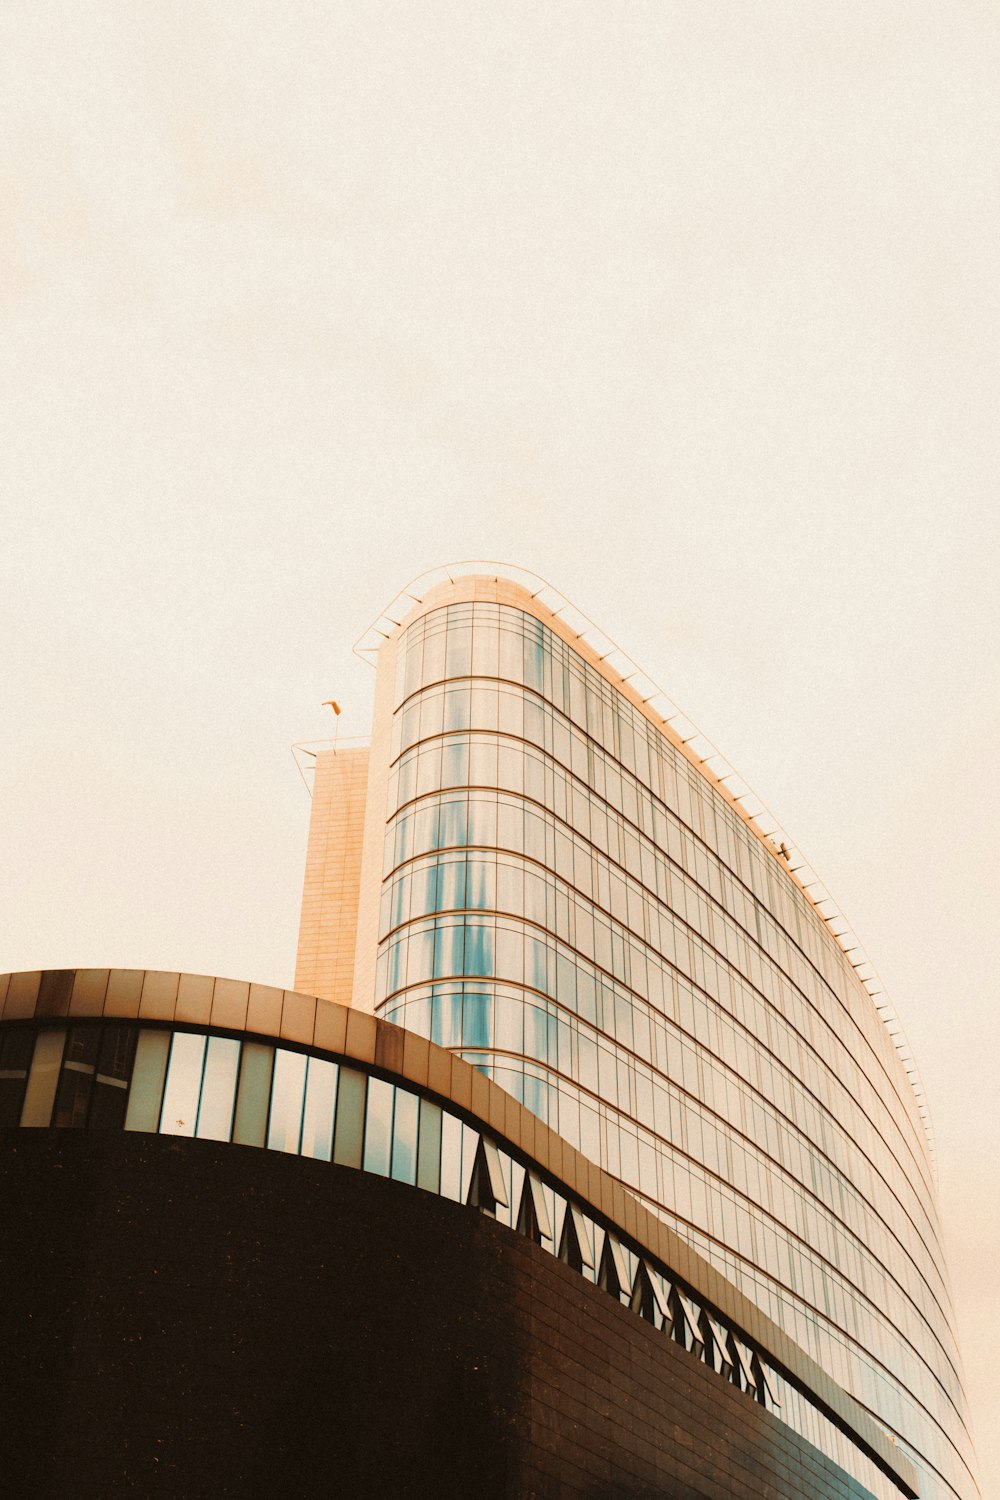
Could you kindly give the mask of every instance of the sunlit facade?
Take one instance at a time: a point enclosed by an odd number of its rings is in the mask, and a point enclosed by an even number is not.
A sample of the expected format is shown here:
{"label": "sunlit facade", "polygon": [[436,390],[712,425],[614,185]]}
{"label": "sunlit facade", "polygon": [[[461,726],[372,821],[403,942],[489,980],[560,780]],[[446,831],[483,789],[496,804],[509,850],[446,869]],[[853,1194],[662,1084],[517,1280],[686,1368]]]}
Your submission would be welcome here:
{"label": "sunlit facade", "polygon": [[0,1428],[0,1470],[18,1474],[25,1494],[244,1493],[326,1494],[332,1482],[359,1500],[621,1496],[796,1500],[977,1500],[924,1106],[909,1060],[790,861],[601,645],[544,587],[476,573],[412,587],[369,634],[377,667],[371,744],[298,748],[315,769],[295,989],[157,970],[69,969],[0,975],[0,1265],[9,1317],[0,1356],[7,1420]]}
{"label": "sunlit facade", "polygon": [[374,892],[379,901],[375,976],[359,947],[354,1002],[461,1054],[622,1183],[761,1309],[869,1412],[916,1465],[922,1497],[977,1495],[926,1128],[896,1047],[847,957],[779,853],[631,689],[529,591],[503,579],[467,578],[431,590],[380,647],[358,942],[372,936]]}

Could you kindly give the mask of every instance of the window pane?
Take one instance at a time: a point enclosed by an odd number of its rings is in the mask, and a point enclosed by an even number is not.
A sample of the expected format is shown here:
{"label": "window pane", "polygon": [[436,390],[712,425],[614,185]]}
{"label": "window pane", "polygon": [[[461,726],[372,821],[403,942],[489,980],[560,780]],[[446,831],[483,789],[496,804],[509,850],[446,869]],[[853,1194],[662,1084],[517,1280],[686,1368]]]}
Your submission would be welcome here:
{"label": "window pane", "polygon": [[[434,912],[439,906],[439,884],[438,867],[434,862],[415,872],[412,878],[413,882],[412,901],[410,915],[416,917]],[[400,921],[405,919],[401,912]]]}
{"label": "window pane", "polygon": [[[458,687],[451,687],[446,690],[444,701],[444,731],[451,732],[469,728],[471,699],[469,685]],[[459,782],[465,779],[463,774]]]}
{"label": "window pane", "polygon": [[95,1026],[73,1026],[68,1033],[52,1119],[53,1126],[68,1128],[83,1128],[86,1124],[96,1062],[100,1030]]}
{"label": "window pane", "polygon": [[451,677],[467,675],[471,668],[472,634],[472,619],[456,620],[450,617],[447,629],[447,675]]}
{"label": "window pane", "polygon": [[224,1141],[230,1140],[240,1047],[239,1040],[212,1036],[208,1042],[201,1099],[198,1116],[197,1135],[202,1138]]}
{"label": "window pane", "polygon": [[580,1118],[580,1148],[583,1154],[592,1161],[600,1161],[600,1119],[597,1111],[587,1106],[581,1105]]}
{"label": "window pane", "polygon": [[523,1050],[524,1040],[524,1015],[525,1007],[521,1001],[500,993],[496,1001],[496,1045],[500,1050],[518,1053]]}
{"label": "window pane", "polygon": [[432,998],[431,1039],[438,1045],[446,1047],[461,1045],[462,1005],[462,993],[446,992],[435,994]]}
{"label": "window pane", "polygon": [[195,1131],[206,1044],[206,1036],[179,1032],[173,1035],[160,1127],[161,1134],[193,1136]]}
{"label": "window pane", "polygon": [[0,1128],[19,1125],[27,1079],[35,1038],[34,1030],[11,1028],[0,1042]]}
{"label": "window pane", "polygon": [[[408,944],[409,949],[406,976],[407,981],[412,984],[432,978],[434,962],[434,931],[431,926],[422,930],[411,931]],[[393,987],[402,987],[401,978],[399,984]]]}
{"label": "window pane", "polygon": [[99,1028],[93,1025],[76,1025],[69,1029],[63,1057],[63,1068],[75,1063],[91,1071],[96,1063],[99,1038]]}
{"label": "window pane", "polygon": [[528,1056],[543,1062],[548,1061],[548,1016],[546,1012],[532,1005],[525,1005],[524,1010],[525,1036],[523,1049]]}
{"label": "window pane", "polygon": [[461,923],[447,923],[437,928],[434,967],[435,976],[458,976],[462,974],[465,929]]}
{"label": "window pane", "polygon": [[89,1119],[89,1128],[121,1129],[124,1123],[137,1040],[137,1029],[133,1026],[109,1025],[104,1028],[101,1039]]}
{"label": "window pane", "polygon": [[337,1064],[311,1056],[308,1063],[302,1142],[302,1155],[329,1161],[332,1154],[334,1112],[337,1081]]}
{"label": "window pane", "polygon": [[236,1143],[262,1147],[265,1141],[274,1052],[274,1048],[255,1042],[243,1042],[239,1086],[232,1140]]}
{"label": "window pane", "polygon": [[341,1067],[339,1073],[334,1144],[334,1162],[354,1167],[361,1167],[367,1079],[365,1075],[347,1067]]}
{"label": "window pane", "polygon": [[503,859],[498,865],[497,876],[497,902],[499,910],[516,915],[522,913],[524,902],[524,876],[522,868]]}
{"label": "window pane", "polygon": [[438,1106],[425,1099],[421,1099],[419,1107],[419,1139],[417,1169],[417,1187],[436,1193],[441,1190],[441,1156],[442,1112]]}
{"label": "window pane", "polygon": [[465,929],[465,974],[473,976],[487,976],[493,974],[493,927],[473,922],[468,924]]}
{"label": "window pane", "polygon": [[[465,786],[468,782],[469,746],[467,740],[451,740],[446,742],[443,749],[442,782],[443,787],[456,787]],[[449,728],[449,713],[452,694],[446,695],[446,716],[445,729]]]}
{"label": "window pane", "polygon": [[442,1195],[456,1201],[465,1202],[462,1193],[462,1124],[456,1117],[448,1113],[444,1113],[442,1119],[442,1135],[441,1158],[440,1189]]}
{"label": "window pane", "polygon": [[304,1054],[278,1049],[275,1054],[275,1063],[267,1143],[269,1148],[297,1154],[299,1150],[302,1125],[303,1100],[307,1059]]}
{"label": "window pane", "polygon": [[163,1088],[172,1034],[164,1030],[143,1030],[139,1034],[124,1129],[145,1132],[156,1132],[159,1126]]}
{"label": "window pane", "polygon": [[453,799],[442,802],[440,809],[440,821],[437,848],[460,847],[466,844],[468,837],[468,805],[465,799]]}
{"label": "window pane", "polygon": [[466,994],[464,1000],[464,1015],[462,1041],[464,1046],[477,1047],[487,1047],[491,1045],[492,1016],[492,995],[483,993]]}
{"label": "window pane", "polygon": [[391,1174],[394,1179],[412,1184],[416,1181],[418,1112],[419,1102],[417,1096],[401,1088],[397,1087],[393,1128],[393,1140]]}
{"label": "window pane", "polygon": [[48,1127],[50,1123],[66,1033],[64,1029],[52,1029],[40,1032],[36,1038],[23,1109],[20,1122],[22,1126]]}
{"label": "window pane", "polygon": [[460,1200],[463,1204],[468,1202],[471,1183],[480,1138],[478,1132],[463,1124],[462,1128],[462,1157],[460,1191]]}
{"label": "window pane", "polygon": [[441,892],[437,907],[441,910],[456,911],[464,909],[466,905],[466,864],[464,860],[450,860],[443,863],[440,870],[441,882]]}
{"label": "window pane", "polygon": [[68,1128],[81,1128],[86,1125],[88,1109],[93,1082],[93,1072],[68,1071],[64,1070],[60,1078],[52,1120],[52,1126]]}
{"label": "window pane", "polygon": [[445,630],[442,625],[437,628],[430,627],[425,637],[421,679],[422,683],[432,683],[440,681],[444,675],[445,653]]}
{"label": "window pane", "polygon": [[389,1176],[393,1102],[394,1089],[392,1085],[380,1079],[369,1078],[364,1157],[364,1170],[384,1176]]}

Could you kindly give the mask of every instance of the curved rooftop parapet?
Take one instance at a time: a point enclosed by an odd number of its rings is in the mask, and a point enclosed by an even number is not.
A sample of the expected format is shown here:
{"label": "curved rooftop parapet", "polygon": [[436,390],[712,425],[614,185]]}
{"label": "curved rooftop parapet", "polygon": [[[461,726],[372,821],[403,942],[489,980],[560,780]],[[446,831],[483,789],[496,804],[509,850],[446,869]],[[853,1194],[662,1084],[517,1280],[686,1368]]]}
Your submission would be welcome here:
{"label": "curved rooftop parapet", "polygon": [[440,585],[475,576],[500,578],[522,586],[596,653],[600,660],[640,697],[645,710],[683,751],[689,760],[724,794],[804,892],[847,957],[881,1019],[906,1072],[923,1126],[932,1171],[937,1178],[936,1150],[926,1092],[899,1014],[855,931],[795,841],[752,788],[697,725],[652,678],[553,585],[531,570],[493,560],[464,560],[428,570],[414,577],[392,600],[355,643],[355,653],[363,660],[374,665],[380,645],[397,631],[407,614]]}

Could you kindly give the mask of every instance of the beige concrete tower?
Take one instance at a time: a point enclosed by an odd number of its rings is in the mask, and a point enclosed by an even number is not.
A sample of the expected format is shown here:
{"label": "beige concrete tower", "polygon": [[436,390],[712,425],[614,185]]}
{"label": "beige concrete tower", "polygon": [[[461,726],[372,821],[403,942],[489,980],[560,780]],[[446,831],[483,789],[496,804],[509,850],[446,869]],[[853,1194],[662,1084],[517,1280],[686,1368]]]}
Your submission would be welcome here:
{"label": "beige concrete tower", "polygon": [[353,989],[369,753],[366,747],[322,750],[316,757],[315,772],[295,976],[295,989],[350,1006]]}

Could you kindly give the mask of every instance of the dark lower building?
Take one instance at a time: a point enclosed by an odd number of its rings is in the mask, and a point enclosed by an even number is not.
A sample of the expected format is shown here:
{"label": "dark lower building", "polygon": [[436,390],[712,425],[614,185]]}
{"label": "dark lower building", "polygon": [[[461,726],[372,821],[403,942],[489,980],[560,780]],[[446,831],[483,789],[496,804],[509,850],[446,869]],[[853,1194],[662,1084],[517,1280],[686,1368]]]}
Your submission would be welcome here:
{"label": "dark lower building", "polygon": [[869,1415],[737,1289],[611,1177],[480,1072],[418,1035],[320,999],[233,981],[155,972],[75,970],[0,978],[1,1268],[8,1299],[2,1352],[0,1454],[5,1492],[22,1496],[290,1496],[677,1497],[724,1500],[916,1495],[915,1471]]}

